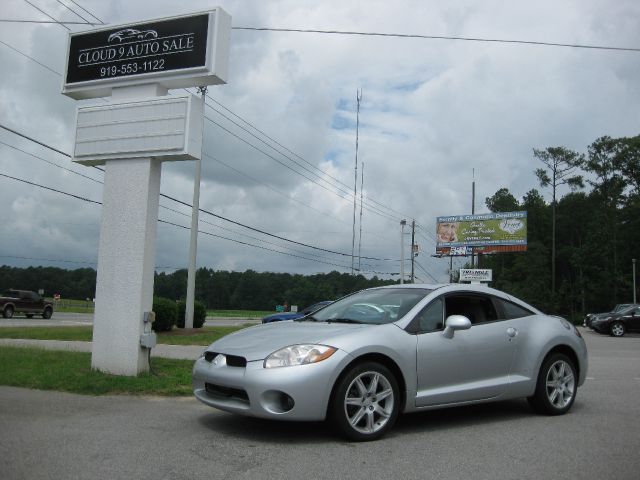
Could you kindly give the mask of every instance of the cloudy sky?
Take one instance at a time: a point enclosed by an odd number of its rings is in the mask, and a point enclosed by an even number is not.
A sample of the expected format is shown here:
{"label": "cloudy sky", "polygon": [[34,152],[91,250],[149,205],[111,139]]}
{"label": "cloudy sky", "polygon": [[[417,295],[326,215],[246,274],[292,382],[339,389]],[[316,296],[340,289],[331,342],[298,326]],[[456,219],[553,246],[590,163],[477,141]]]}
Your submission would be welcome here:
{"label": "cloudy sky", "polygon": [[[484,199],[506,186],[518,199],[535,186],[533,149],[562,145],[582,152],[596,137],[638,135],[640,127],[640,52],[453,40],[252,31],[240,27],[329,30],[493,39],[640,48],[640,4],[635,0],[444,1],[254,0],[186,1],[144,0],[1,0],[1,20],[82,21],[65,4],[90,20],[88,12],[110,25],[206,10],[221,5],[232,17],[229,84],[210,88],[205,125],[200,208],[259,230],[319,248],[301,247],[201,212],[197,265],[215,269],[309,273],[351,270],[351,257],[325,251],[351,254],[357,91],[362,89],[358,159],[365,165],[361,255],[378,260],[360,260],[363,273],[387,278],[400,270],[400,219],[417,221],[416,243],[421,247],[415,272],[420,281],[446,280],[449,261],[430,257],[435,251],[435,217],[471,213],[471,184],[475,170],[476,213],[485,212]],[[6,127],[65,153],[72,150],[77,102],[61,95],[68,31],[61,24],[0,22],[0,126],[0,221],[0,265],[27,266],[96,267],[101,206],[16,180],[24,180],[95,201],[102,201],[102,171],[72,163],[69,158],[8,131]],[[188,265],[188,230],[159,222],[156,267],[168,271]],[[194,165],[190,161],[163,164],[161,192],[185,202],[192,202]],[[159,219],[185,226],[190,224],[190,208],[162,197]],[[68,24],[72,31],[86,30],[88,26]]]}

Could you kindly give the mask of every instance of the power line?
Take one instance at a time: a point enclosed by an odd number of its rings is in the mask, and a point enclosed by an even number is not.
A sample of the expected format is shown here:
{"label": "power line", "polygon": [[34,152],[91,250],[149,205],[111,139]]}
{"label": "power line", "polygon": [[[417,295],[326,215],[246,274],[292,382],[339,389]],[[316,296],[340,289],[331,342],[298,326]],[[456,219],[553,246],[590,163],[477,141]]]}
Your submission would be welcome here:
{"label": "power line", "polygon": [[61,169],[80,176],[87,179],[100,184],[103,184],[103,182],[88,176],[81,173],[65,167],[54,162],[50,161],[38,156],[19,148],[6,143],[0,140],[0,144],[2,144],[8,147],[18,151],[24,154],[45,162],[53,166],[55,166]]}
{"label": "power line", "polygon": [[4,177],[38,187],[58,193],[72,197],[78,199],[96,204],[102,205],[102,202],[97,201],[59,190],[32,182],[22,179],[11,176],[1,173],[0,172],[0,176]]}
{"label": "power line", "polygon": [[88,14],[102,24],[104,24],[104,21],[85,8],[74,0],[69,0],[69,1]]}
{"label": "power line", "polygon": [[26,3],[30,5],[37,10],[45,15],[56,23],[58,24],[69,31],[71,30],[53,17],[37,6],[29,1],[30,0],[24,0]]}
{"label": "power line", "polygon": [[77,16],[86,22],[86,24],[91,25],[96,25],[96,24],[91,22],[87,19],[85,18],[77,12],[67,5],[60,0],[56,0],[57,2],[58,3]]}
{"label": "power line", "polygon": [[394,33],[365,32],[355,31],[322,30],[310,29],[276,28],[262,27],[243,27],[235,26],[231,28],[237,30],[257,31],[324,34],[335,35],[368,36],[394,38],[437,40],[448,40],[493,43],[520,44],[528,45],[588,49],[619,51],[640,52],[640,48],[607,46],[579,44],[573,44],[550,42],[485,38],[475,37],[445,36],[439,35],[404,34]]}
{"label": "power line", "polygon": [[[338,267],[341,268],[348,269],[347,265],[336,264],[322,260],[305,257],[288,253],[238,240],[204,231],[198,230],[198,232],[207,235],[240,244],[289,256],[294,257]],[[97,201],[59,190],[22,179],[0,173],[0,176],[4,177],[61,194],[87,202],[102,205],[102,202]],[[158,219],[158,222],[175,226],[180,228],[189,230],[190,227],[183,226],[175,223],[160,219]],[[367,271],[364,273],[372,273],[390,275],[395,275],[391,272],[381,272]]]}
{"label": "power line", "polygon": [[[225,127],[209,117],[205,116],[205,119],[222,129],[230,135],[271,159],[288,169],[309,181],[344,200],[346,200],[343,196],[323,185],[306,175],[298,171],[289,165],[250,142]],[[393,221],[395,221],[395,218],[383,212],[377,212],[368,207],[370,211]]]}
{"label": "power line", "polygon": [[[334,194],[343,200],[348,202],[348,200],[335,192],[320,184],[277,159],[271,155],[252,144],[246,140],[227,129],[210,118],[205,115],[205,118],[219,127],[226,132],[255,149],[261,153],[272,159],[306,179],[315,184]],[[34,58],[27,55],[4,42],[0,41],[4,45],[38,64],[61,77],[60,73],[43,64]],[[252,135],[257,139],[287,158],[290,158],[247,130],[223,115],[209,104],[206,105],[248,133]],[[369,211],[392,221],[396,221],[398,219],[374,207],[367,205],[365,208]],[[375,203],[393,212],[394,210],[366,196],[364,197],[372,203]],[[346,195],[350,195],[350,192],[345,192],[338,187],[331,185]],[[243,121],[258,131],[261,132],[260,130],[253,126],[245,120],[238,116]],[[311,163],[303,159],[307,163],[313,166]],[[324,171],[317,169],[321,172],[326,175]],[[223,106],[224,108],[232,113],[229,109]],[[318,174],[312,173],[317,176],[320,177]],[[273,141],[278,145],[280,143]],[[327,180],[320,178],[326,182]]]}
{"label": "power line", "polygon": [[438,280],[425,269],[419,262],[415,261],[415,265],[417,266],[428,276],[435,282],[438,283]]}
{"label": "power line", "polygon": [[58,72],[56,71],[44,64],[32,57],[18,50],[17,49],[1,40],[0,39],[0,44],[2,44],[17,53],[33,61],[44,68],[57,75],[58,76],[63,76]]}
{"label": "power line", "polygon": [[[310,172],[346,195],[351,195],[352,190],[350,186],[316,166],[298,154],[294,152],[239,115],[232,111],[221,103],[209,95],[206,97],[214,102],[228,112],[248,126],[272,142],[322,174],[322,176],[314,172]],[[283,152],[270,145],[264,140],[260,138],[225,115],[207,102],[207,106],[217,113],[255,138],[298,165],[308,170]],[[365,197],[370,203],[375,204],[398,215],[403,218],[412,216],[405,215],[365,195]],[[323,176],[326,176],[341,186],[338,186],[327,181]],[[368,206],[366,207],[375,213],[380,210],[374,207]],[[398,218],[393,218],[394,222]],[[347,191],[340,187],[344,187]],[[384,212],[380,212],[390,216]]]}
{"label": "power line", "polygon": [[43,24],[51,24],[74,25],[89,25],[93,26],[100,24],[86,22],[72,21],[53,21],[31,20],[9,19],[0,19],[0,23],[20,23]]}
{"label": "power line", "polygon": [[[289,239],[265,231],[222,216],[201,208],[200,207],[199,211],[214,217],[237,225],[277,239],[292,243],[309,248],[342,256],[351,256],[347,253],[334,251]],[[67,157],[71,157],[70,155],[47,145],[43,143],[32,139],[24,134],[20,134],[11,129],[0,124],[0,128],[2,128],[16,134],[25,139],[32,140],[36,143],[44,147],[52,150]],[[177,199],[168,195],[160,193],[161,197],[165,198],[188,207],[192,208],[191,204]],[[370,257],[362,257],[363,259],[377,261],[399,261],[394,259]],[[3,175],[18,181],[30,182],[5,175]],[[37,183],[32,185],[40,186]],[[95,167],[99,170],[104,171],[97,167]],[[82,199],[82,197],[77,197]]]}

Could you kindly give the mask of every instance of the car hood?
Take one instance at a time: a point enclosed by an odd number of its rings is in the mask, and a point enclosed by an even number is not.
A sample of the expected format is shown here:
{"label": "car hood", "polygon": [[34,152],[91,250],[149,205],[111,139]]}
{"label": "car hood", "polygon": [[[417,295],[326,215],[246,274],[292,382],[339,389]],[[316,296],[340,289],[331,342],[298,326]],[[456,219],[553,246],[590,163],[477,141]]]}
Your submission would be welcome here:
{"label": "car hood", "polygon": [[[373,325],[353,324],[341,324],[321,322],[291,322],[287,321],[264,324],[238,331],[224,337],[211,344],[207,349],[208,351],[244,357],[247,361],[262,360],[275,351],[284,347],[297,344],[325,344],[336,337],[362,329],[373,328]],[[338,348],[340,345],[331,345]]]}
{"label": "car hood", "polygon": [[275,314],[269,315],[265,317],[264,316],[264,320],[269,320],[273,319],[282,320],[290,320],[300,318],[304,316],[304,314],[300,313],[277,313]]}

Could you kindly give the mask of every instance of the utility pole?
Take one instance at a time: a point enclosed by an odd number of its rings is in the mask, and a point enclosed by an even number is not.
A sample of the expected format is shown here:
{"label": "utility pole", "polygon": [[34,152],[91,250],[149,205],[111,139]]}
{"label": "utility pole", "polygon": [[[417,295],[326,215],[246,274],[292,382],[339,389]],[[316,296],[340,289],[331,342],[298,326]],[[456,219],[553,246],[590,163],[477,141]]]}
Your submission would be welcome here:
{"label": "utility pole", "polygon": [[632,259],[633,277],[633,303],[636,304],[636,259]]}
{"label": "utility pole", "polygon": [[[476,214],[475,213],[475,169],[472,169],[472,215]],[[471,247],[472,249],[472,253],[471,257],[472,263],[472,268],[475,268],[475,256],[474,251],[475,247]]]}
{"label": "utility pole", "polygon": [[[184,325],[185,329],[193,328],[195,292],[197,244],[197,240],[199,221],[199,205],[201,177],[201,166],[202,160],[195,160],[194,188],[193,195],[189,253],[187,284],[187,291],[185,307],[185,321]],[[206,100],[207,86],[198,88],[203,104],[203,112]]]}
{"label": "utility pole", "polygon": [[415,282],[414,276],[415,256],[416,254],[415,249],[416,245],[415,244],[415,219],[413,219],[412,222],[412,226],[411,247],[411,283]]}
{"label": "utility pole", "polygon": [[354,179],[353,213],[352,242],[351,269],[351,274],[354,275],[355,266],[354,265],[355,243],[355,233],[356,229],[355,225],[356,221],[357,189],[358,169],[358,154],[359,132],[359,116],[360,104],[362,97],[362,91],[358,89],[356,97],[357,101],[356,130],[356,141],[355,156]]}
{"label": "utility pole", "polygon": [[362,235],[362,227],[363,205],[363,193],[364,173],[364,169],[365,165],[362,161],[361,176],[360,201],[359,225],[359,233],[358,256],[358,271],[361,272],[361,257]]}
{"label": "utility pole", "polygon": [[400,276],[400,283],[403,284],[404,282],[404,228],[406,224],[406,220],[404,219],[400,221],[401,227],[401,243]]}

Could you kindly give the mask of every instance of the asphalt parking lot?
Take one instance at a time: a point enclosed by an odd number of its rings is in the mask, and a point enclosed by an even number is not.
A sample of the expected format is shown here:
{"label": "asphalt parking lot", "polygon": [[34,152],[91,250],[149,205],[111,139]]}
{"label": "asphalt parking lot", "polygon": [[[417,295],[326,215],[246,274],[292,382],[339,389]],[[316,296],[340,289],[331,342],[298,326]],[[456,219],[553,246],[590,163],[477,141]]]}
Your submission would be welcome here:
{"label": "asphalt parking lot", "polygon": [[550,418],[533,414],[524,400],[420,413],[401,417],[391,434],[377,442],[359,444],[343,442],[324,423],[280,423],[240,417],[212,410],[191,398],[159,398],[119,396],[95,397],[0,387],[0,469],[3,479],[85,478],[90,479],[304,479],[397,479],[638,479],[640,470],[640,418],[637,411],[640,400],[640,334],[614,338],[587,331],[583,332],[589,348],[590,372],[569,415]]}

